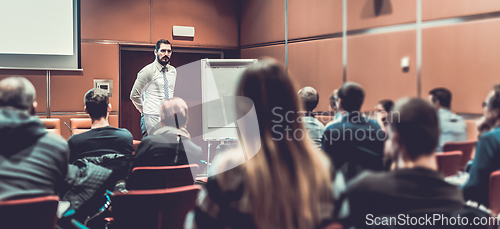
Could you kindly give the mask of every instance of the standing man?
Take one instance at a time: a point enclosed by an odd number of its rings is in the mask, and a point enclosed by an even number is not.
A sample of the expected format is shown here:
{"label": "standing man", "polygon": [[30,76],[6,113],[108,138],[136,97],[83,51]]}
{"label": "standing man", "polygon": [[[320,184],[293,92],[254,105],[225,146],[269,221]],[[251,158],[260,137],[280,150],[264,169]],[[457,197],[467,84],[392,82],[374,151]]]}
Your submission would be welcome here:
{"label": "standing man", "polygon": [[171,43],[165,39],[161,39],[157,41],[154,52],[155,56],[156,56],[155,61],[141,69],[138,74],[130,95],[130,99],[141,114],[141,124],[140,122],[143,137],[148,136],[148,133],[152,133],[160,127],[159,122],[159,118],[160,106],[165,99],[173,98],[177,73],[175,68],[169,64],[172,53]]}

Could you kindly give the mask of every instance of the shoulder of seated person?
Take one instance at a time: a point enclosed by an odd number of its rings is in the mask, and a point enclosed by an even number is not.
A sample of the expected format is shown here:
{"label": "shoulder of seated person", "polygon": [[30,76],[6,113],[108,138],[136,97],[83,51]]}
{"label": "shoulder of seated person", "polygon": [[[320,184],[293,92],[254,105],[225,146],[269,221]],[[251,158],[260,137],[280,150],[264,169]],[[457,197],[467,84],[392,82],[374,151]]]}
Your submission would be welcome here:
{"label": "shoulder of seated person", "polygon": [[352,191],[355,190],[366,191],[374,187],[379,187],[381,181],[385,180],[389,177],[391,173],[389,172],[381,171],[377,172],[371,171],[364,171],[355,178],[348,183],[348,190]]}
{"label": "shoulder of seated person", "polygon": [[41,141],[45,141],[49,142],[51,146],[57,147],[64,151],[68,151],[69,148],[68,147],[67,141],[61,136],[57,134],[51,133],[47,133],[47,134],[43,136],[40,140]]}

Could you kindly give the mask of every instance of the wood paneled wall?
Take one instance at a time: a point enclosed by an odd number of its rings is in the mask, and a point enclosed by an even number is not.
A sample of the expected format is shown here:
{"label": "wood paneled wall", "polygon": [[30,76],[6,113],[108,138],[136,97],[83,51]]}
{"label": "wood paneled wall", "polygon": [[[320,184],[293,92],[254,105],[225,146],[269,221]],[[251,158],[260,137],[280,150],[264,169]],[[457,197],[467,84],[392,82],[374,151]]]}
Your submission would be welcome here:
{"label": "wood paneled wall", "polygon": [[[483,113],[480,105],[494,84],[499,84],[500,65],[496,64],[500,58],[500,32],[497,28],[500,24],[500,2],[493,0],[476,1],[472,0],[316,0],[309,1],[291,0],[264,1],[260,0],[243,0],[242,8],[241,39],[241,58],[256,58],[260,56],[269,56],[274,57],[286,64],[288,70],[298,87],[313,86],[320,92],[320,101],[316,111],[329,111],[329,95],[345,81],[354,81],[360,83],[366,91],[366,99],[362,110],[367,111],[373,110],[376,103],[383,99],[396,100],[403,97],[416,96],[427,98],[429,90],[436,87],[446,87],[453,91],[452,110],[459,113],[476,114]],[[401,58],[409,57],[410,65],[408,70],[401,69]]]}
{"label": "wood paneled wall", "polygon": [[[186,47],[228,49],[237,49],[239,45],[238,22],[239,2],[234,0],[122,0],[118,1],[108,0],[86,0],[81,2],[81,59],[83,71],[70,72],[50,71],[50,100],[52,117],[61,118],[68,122],[70,117],[86,117],[76,112],[83,112],[84,103],[83,99],[85,92],[92,88],[94,79],[113,79],[113,96],[110,100],[114,114],[118,114],[119,108],[120,80],[120,44],[152,45],[160,38],[170,39],[174,47]],[[47,82],[46,71],[38,71],[0,70],[0,79],[14,75],[24,76],[32,82],[37,90],[38,112],[45,113],[47,109]],[[195,37],[192,41],[186,40],[173,40],[172,35],[172,25],[195,27]],[[62,135],[67,138],[71,135],[62,124]],[[118,127],[118,116],[113,115],[113,123]]]}

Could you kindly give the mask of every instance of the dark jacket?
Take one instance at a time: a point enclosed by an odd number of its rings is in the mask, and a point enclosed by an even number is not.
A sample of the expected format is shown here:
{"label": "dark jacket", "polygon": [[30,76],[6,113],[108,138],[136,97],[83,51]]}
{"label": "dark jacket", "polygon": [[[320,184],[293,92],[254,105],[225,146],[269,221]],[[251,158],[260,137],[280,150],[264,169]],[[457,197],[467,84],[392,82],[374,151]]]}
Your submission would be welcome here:
{"label": "dark jacket", "polygon": [[132,155],[133,149],[133,139],[132,135],[128,130],[109,126],[105,127],[92,129],[86,132],[74,135],[68,139],[68,143],[70,150],[70,162],[72,163],[77,159],[88,157],[92,157],[101,156],[107,154],[113,154]]}
{"label": "dark jacket", "polygon": [[341,206],[348,203],[349,209],[347,216],[343,215],[337,216],[344,223],[344,228],[348,228],[353,225],[358,228],[362,228],[366,227],[371,218],[385,216],[397,216],[401,214],[450,213],[465,207],[465,203],[462,194],[457,186],[447,183],[439,172],[423,168],[414,168],[412,169],[401,169],[389,172],[366,172],[361,174],[349,183],[347,190],[341,199],[341,203],[335,206]]}
{"label": "dark jacket", "polygon": [[[188,164],[200,164],[202,152],[201,148],[192,142],[188,133],[184,130],[178,130],[175,128],[166,126],[159,129],[154,133],[156,134],[147,137],[142,140],[137,149],[132,164],[132,168],[139,166],[164,166]],[[180,139],[177,138],[179,134]]]}
{"label": "dark jacket", "polygon": [[331,125],[327,127],[323,135],[322,148],[332,161],[336,169],[345,168],[345,176],[348,181],[362,171],[368,169],[377,171],[382,170],[383,164],[383,152],[386,135],[375,121],[363,116],[358,112],[353,112],[343,117],[340,122]]}
{"label": "dark jacket", "polygon": [[472,200],[489,207],[489,178],[491,173],[497,170],[500,170],[500,127],[498,127],[482,135],[479,139],[477,144],[476,153],[469,172],[470,176],[466,184],[464,185],[463,190],[464,196],[466,200]]}
{"label": "dark jacket", "polygon": [[30,116],[25,112],[9,109],[0,109],[0,199],[8,199],[26,197],[50,195],[57,194],[66,176],[68,169],[69,150],[66,141],[60,136],[52,134],[48,134],[43,123],[35,116]]}

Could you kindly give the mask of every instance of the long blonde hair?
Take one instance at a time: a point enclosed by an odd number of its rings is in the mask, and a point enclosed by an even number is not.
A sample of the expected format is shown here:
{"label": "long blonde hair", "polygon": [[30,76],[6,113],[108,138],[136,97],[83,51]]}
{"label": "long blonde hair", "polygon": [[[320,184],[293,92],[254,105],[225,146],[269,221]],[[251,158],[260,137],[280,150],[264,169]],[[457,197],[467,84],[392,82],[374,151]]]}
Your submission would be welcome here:
{"label": "long blonde hair", "polygon": [[[237,94],[252,99],[258,119],[261,142],[261,150],[243,165],[247,175],[245,182],[246,189],[252,208],[251,212],[258,228],[313,228],[319,226],[321,213],[320,207],[321,201],[329,201],[331,196],[330,175],[328,168],[328,160],[322,152],[312,146],[312,142],[305,136],[300,139],[294,139],[298,134],[294,135],[295,131],[306,133],[297,113],[301,109],[296,90],[292,83],[283,66],[274,60],[266,59],[248,68],[243,75]],[[287,128],[289,137],[286,136]]]}

